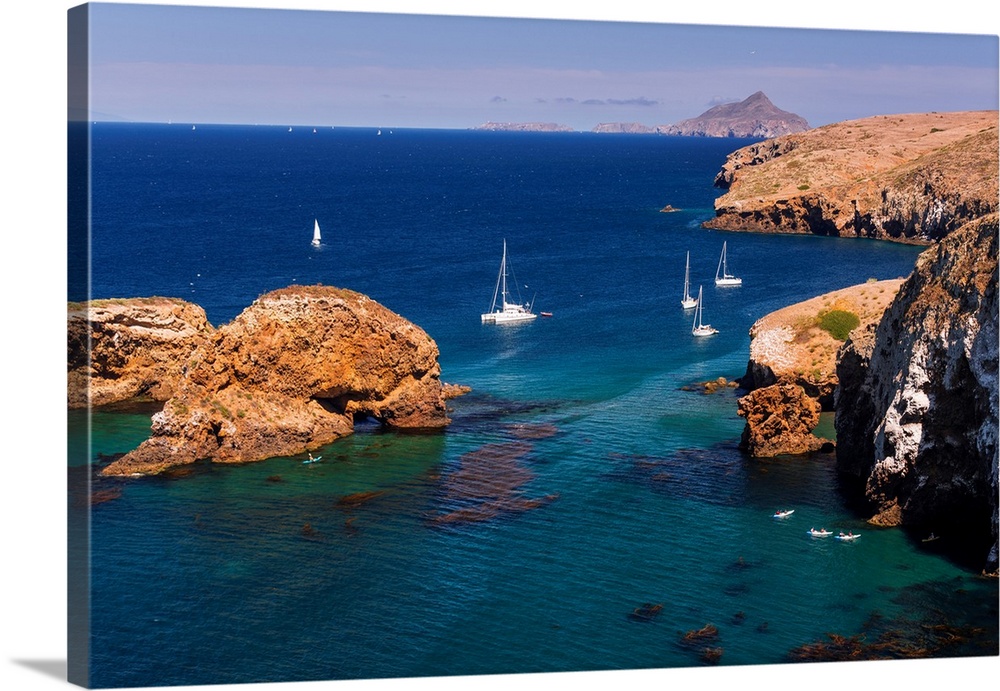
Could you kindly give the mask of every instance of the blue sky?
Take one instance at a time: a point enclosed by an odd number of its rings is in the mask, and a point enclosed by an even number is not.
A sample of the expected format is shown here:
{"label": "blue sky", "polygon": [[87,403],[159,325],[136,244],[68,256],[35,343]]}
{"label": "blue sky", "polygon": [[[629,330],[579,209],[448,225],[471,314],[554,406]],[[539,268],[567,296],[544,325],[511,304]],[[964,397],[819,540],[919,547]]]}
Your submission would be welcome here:
{"label": "blue sky", "polygon": [[[778,28],[656,21],[445,16],[433,9],[426,15],[358,11],[348,3],[272,3],[262,8],[94,4],[91,9],[91,118],[101,120],[467,128],[489,121],[554,122],[585,131],[602,122],[640,122],[650,126],[670,124],[698,115],[717,103],[738,101],[762,89],[779,108],[800,114],[813,126],[875,114],[998,108],[997,36],[986,26],[981,34],[876,29]],[[339,11],[320,11],[309,7],[332,7]]]}

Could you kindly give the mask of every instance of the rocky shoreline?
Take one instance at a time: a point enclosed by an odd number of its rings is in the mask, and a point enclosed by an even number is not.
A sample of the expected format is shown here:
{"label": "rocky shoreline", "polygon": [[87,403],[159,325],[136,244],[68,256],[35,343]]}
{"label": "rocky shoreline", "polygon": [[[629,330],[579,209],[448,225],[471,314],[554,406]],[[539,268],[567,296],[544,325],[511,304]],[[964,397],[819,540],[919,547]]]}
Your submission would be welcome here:
{"label": "rocky shoreline", "polygon": [[[955,537],[983,554],[983,574],[998,575],[998,392],[997,213],[968,224],[920,254],[913,272],[906,280],[876,281],[821,296],[761,317],[751,330],[750,358],[740,388],[749,392],[738,400],[738,413],[747,420],[740,447],[756,459],[834,449],[834,443],[814,435],[821,409],[835,412],[837,470],[844,476],[856,479],[872,525],[903,526]],[[823,333],[822,316],[833,312],[858,318],[834,329],[851,327],[845,334]]]}

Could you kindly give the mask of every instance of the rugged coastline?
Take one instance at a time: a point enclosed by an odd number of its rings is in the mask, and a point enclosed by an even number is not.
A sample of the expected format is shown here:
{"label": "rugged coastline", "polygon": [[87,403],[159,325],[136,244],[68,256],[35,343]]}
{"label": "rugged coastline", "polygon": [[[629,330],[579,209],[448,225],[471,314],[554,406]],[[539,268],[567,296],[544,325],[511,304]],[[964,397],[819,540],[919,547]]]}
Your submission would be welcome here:
{"label": "rugged coastline", "polygon": [[[908,279],[872,282],[805,301],[762,317],[751,330],[751,355],[740,387],[750,391],[738,401],[738,413],[747,420],[740,447],[751,456],[761,458],[821,450],[824,441],[813,435],[821,408],[835,413],[837,467],[840,474],[854,479],[872,525],[909,527],[948,536],[982,554],[984,574],[996,576],[998,565],[998,402],[997,213],[968,224],[922,253]],[[832,309],[857,316],[834,349],[822,342],[821,315]]]}
{"label": "rugged coastline", "polygon": [[702,225],[708,228],[736,231],[800,233],[848,237],[860,237],[929,244],[969,222],[998,209],[997,136],[998,111],[888,115],[838,123],[753,144],[729,155],[714,183],[726,191],[715,203],[715,217]]}
{"label": "rugged coastline", "polygon": [[737,413],[747,421],[740,446],[752,456],[760,458],[807,453],[831,447],[832,442],[813,434],[822,411],[832,411],[837,383],[837,352],[853,329],[877,323],[903,283],[902,279],[873,281],[832,292],[777,310],[758,319],[750,329],[750,352],[746,371],[739,386],[748,393],[739,399]]}
{"label": "rugged coastline", "polygon": [[[983,564],[984,575],[998,574],[998,309],[997,302],[998,168],[997,111],[883,116],[838,124],[745,147],[730,156],[715,182],[729,191],[716,201],[716,218],[703,225],[723,230],[857,236],[927,245],[906,280],[873,282],[805,301],[761,317],[752,327],[750,354],[738,411],[747,421],[740,447],[758,458],[814,451],[820,443],[811,435],[821,409],[835,412],[837,471],[854,486],[866,518],[875,526],[900,526],[944,536]],[[827,343],[815,340],[823,313],[837,315]]]}
{"label": "rugged coastline", "polygon": [[997,214],[992,214],[963,228],[920,255],[916,267],[879,323],[855,332],[839,353],[837,371],[840,383],[835,397],[838,470],[861,481],[873,524],[915,526],[978,545],[984,552],[984,573],[998,574],[998,383]]}
{"label": "rugged coastline", "polygon": [[[265,293],[227,325],[213,329],[197,320],[200,308],[181,301],[140,299],[113,301],[112,320],[105,300],[91,307],[88,315],[70,313],[70,404],[81,397],[81,381],[88,381],[94,405],[126,400],[141,393],[166,402],[152,418],[151,438],[103,469],[105,475],[151,474],[204,459],[222,463],[240,463],[310,451],[353,432],[354,419],[368,416],[391,428],[403,430],[438,430],[448,425],[445,399],[464,390],[441,384],[437,345],[423,330],[360,293],[327,286],[296,286]],[[142,380],[131,370],[143,371],[147,362],[160,360],[164,341],[170,341],[176,367],[151,368]],[[117,344],[129,344],[116,368],[107,367],[105,349]],[[169,339],[147,325],[166,321],[175,326]],[[88,327],[94,348],[88,364],[86,348]],[[193,315],[198,329],[179,318]],[[120,380],[137,382],[122,386]]]}

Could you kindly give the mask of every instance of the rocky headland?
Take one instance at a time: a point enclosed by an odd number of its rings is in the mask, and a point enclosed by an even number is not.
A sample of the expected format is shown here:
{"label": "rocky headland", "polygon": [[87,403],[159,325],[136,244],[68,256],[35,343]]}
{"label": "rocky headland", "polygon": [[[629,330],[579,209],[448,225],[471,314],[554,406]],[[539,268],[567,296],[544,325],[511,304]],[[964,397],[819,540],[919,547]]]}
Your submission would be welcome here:
{"label": "rocky headland", "polygon": [[761,318],[751,328],[750,358],[739,387],[749,392],[738,401],[738,412],[746,421],[740,447],[757,458],[789,454],[801,454],[830,447],[831,442],[812,433],[819,421],[820,412],[833,410],[834,394],[838,382],[836,368],[838,351],[853,330],[880,321],[904,279],[869,282],[836,291],[780,309]]}
{"label": "rocky headland", "polygon": [[[423,330],[364,295],[328,286],[295,286],[262,295],[230,323],[212,330],[198,306],[166,299],[97,301],[87,313],[70,313],[70,390],[84,391],[81,381],[88,380],[92,403],[108,403],[143,394],[165,402],[162,410],[153,416],[150,439],[103,469],[105,475],[154,474],[172,467],[206,460],[223,463],[242,463],[312,450],[353,432],[354,419],[369,416],[392,428],[404,430],[435,430],[447,425],[445,386],[441,384],[437,345]],[[95,344],[88,369],[86,342]],[[116,343],[129,346],[117,355]],[[448,389],[448,395],[461,394],[463,389]]]}
{"label": "rocky headland", "polygon": [[880,322],[855,331],[839,353],[837,369],[839,384],[835,397],[838,470],[860,480],[873,524],[912,526],[937,532],[982,553],[985,573],[998,573],[998,346],[998,217],[995,213],[964,226],[923,253]]}
{"label": "rocky headland", "polygon": [[740,102],[717,105],[696,117],[684,120],[672,125],[659,126],[655,130],[661,134],[687,136],[749,138],[772,138],[808,130],[809,126],[806,120],[800,116],[777,108],[763,92],[759,91]]}
{"label": "rocky headland", "polygon": [[998,210],[998,111],[888,115],[843,122],[771,139],[742,148],[730,155],[715,179],[715,185],[728,191],[715,201],[715,217],[703,225],[709,228],[738,231],[796,233],[885,239],[926,244],[940,239],[966,223]]}

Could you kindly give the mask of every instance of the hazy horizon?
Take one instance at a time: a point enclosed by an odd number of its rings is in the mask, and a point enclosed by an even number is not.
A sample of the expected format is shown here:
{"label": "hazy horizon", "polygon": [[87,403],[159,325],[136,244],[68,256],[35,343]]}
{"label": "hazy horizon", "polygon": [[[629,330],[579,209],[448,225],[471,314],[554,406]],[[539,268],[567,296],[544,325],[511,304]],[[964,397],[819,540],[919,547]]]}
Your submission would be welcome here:
{"label": "hazy horizon", "polygon": [[698,116],[717,104],[740,102],[760,90],[779,108],[805,118],[811,127],[874,115],[916,112],[997,109],[998,94],[997,37],[985,35],[542,19],[251,8],[91,3],[89,120],[164,123],[471,129],[488,122],[551,123],[586,132],[603,123],[639,123],[648,127],[667,126]]}

